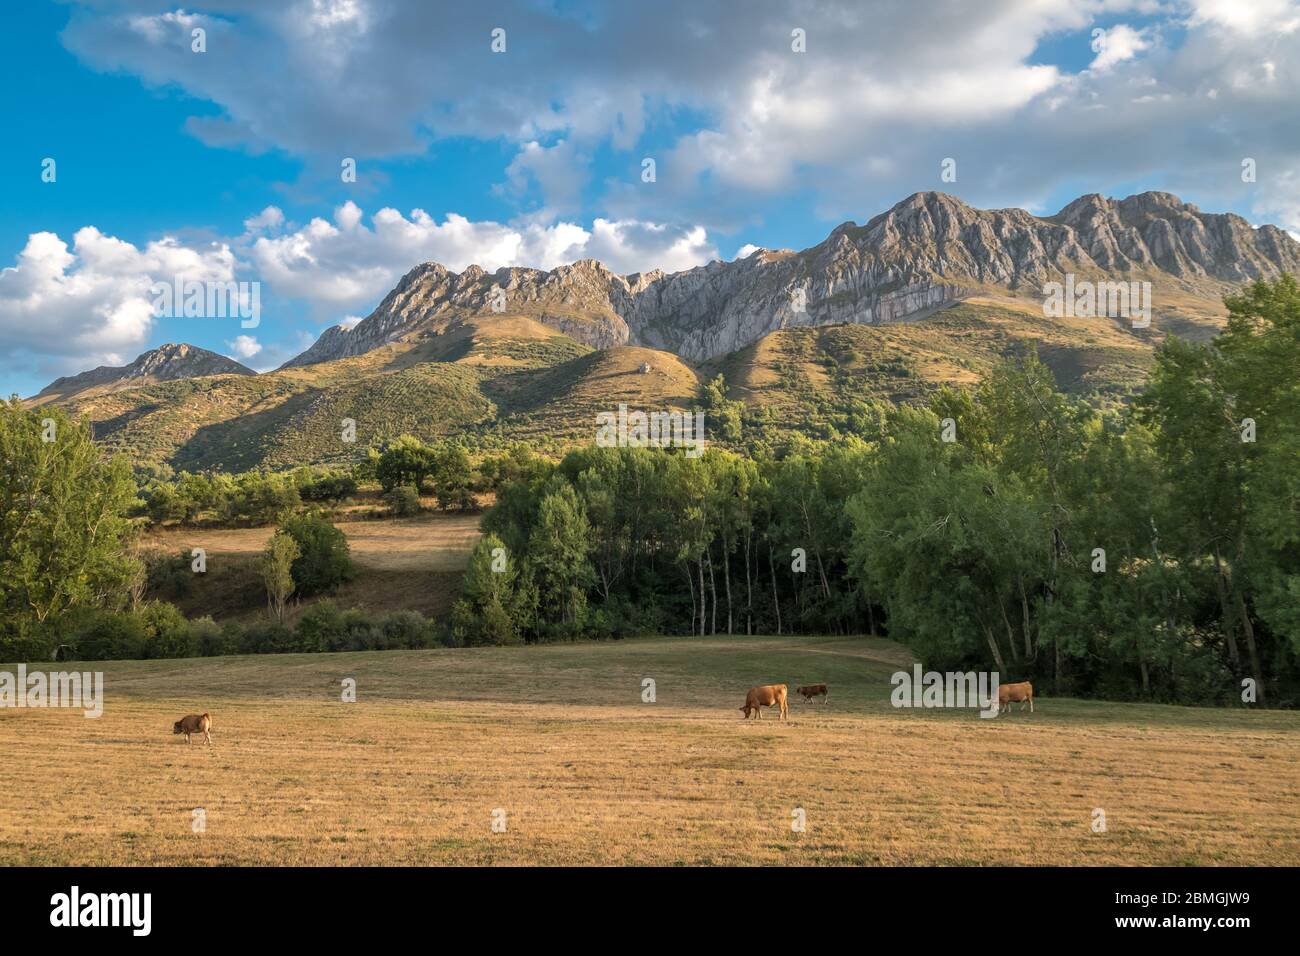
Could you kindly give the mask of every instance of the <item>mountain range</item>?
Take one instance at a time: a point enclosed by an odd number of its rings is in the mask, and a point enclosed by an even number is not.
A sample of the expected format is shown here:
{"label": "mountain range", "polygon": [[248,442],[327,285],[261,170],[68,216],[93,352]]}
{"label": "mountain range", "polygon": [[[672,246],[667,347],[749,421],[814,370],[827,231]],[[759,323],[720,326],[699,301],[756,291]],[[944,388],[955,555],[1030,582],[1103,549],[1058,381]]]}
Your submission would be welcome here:
{"label": "mountain range", "polygon": [[[723,373],[731,397],[768,410],[774,427],[817,431],[850,415],[862,399],[920,400],[940,384],[971,384],[998,359],[1031,340],[1067,389],[1118,402],[1142,384],[1155,345],[1168,333],[1204,340],[1223,325],[1222,296],[1250,280],[1300,272],[1300,244],[1276,226],[1254,227],[1237,215],[1206,213],[1168,193],[1148,192],[1118,200],[1087,194],[1048,218],[1017,209],[978,210],[945,193],[916,193],[864,224],[842,223],[820,244],[804,250],[758,250],[744,258],[671,273],[617,274],[596,260],[583,260],[547,271],[524,268],[450,270],[433,261],[412,268],[371,314],[350,329],[337,325],[279,370],[258,375],[233,360],[187,345],[163,345],[121,369],[104,367],[54,382],[31,401],[60,403],[91,418],[98,439],[142,462],[167,462],[179,468],[278,466],[356,457],[336,436],[341,418],[356,419],[360,446],[406,431],[431,439],[459,434],[486,446],[520,438],[557,447],[589,439],[595,412],[624,401],[644,407],[696,405],[703,381]],[[1136,330],[1124,318],[1044,318],[1043,286],[1068,274],[1079,280],[1151,282],[1152,327]]]}

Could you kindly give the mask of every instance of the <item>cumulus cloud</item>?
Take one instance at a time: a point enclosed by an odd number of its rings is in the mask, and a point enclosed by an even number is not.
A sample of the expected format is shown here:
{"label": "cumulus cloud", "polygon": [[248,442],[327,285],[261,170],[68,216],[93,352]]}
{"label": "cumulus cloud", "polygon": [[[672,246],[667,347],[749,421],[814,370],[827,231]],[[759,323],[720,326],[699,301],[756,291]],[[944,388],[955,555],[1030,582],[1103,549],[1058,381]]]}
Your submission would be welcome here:
{"label": "cumulus cloud", "polygon": [[[353,326],[415,265],[433,259],[458,272],[475,263],[491,271],[506,265],[548,269],[583,258],[599,258],[617,272],[685,269],[717,258],[717,250],[702,227],[680,227],[644,221],[596,219],[589,229],[570,222],[509,224],[470,220],[453,212],[439,222],[419,208],[406,215],[392,208],[379,209],[369,220],[357,204],[347,201],[328,219],[318,217],[296,228],[273,206],[245,219],[246,233],[197,248],[168,236],[139,247],[87,225],[75,233],[71,248],[53,232],[32,233],[13,266],[0,271],[0,350],[18,364],[36,355],[47,369],[63,372],[103,364],[123,364],[147,347],[160,322],[172,323],[165,333],[173,341],[195,336],[182,323],[206,320],[155,317],[153,286],[182,280],[204,282],[257,281],[278,300],[305,302],[320,320]],[[242,333],[224,343],[238,359],[284,360],[294,353],[279,344],[267,344]]]}
{"label": "cumulus cloud", "polygon": [[331,221],[319,217],[292,231],[254,237],[245,253],[258,275],[275,293],[311,302],[318,314],[329,317],[348,310],[372,308],[412,266],[431,259],[459,272],[474,263],[491,272],[506,265],[548,269],[583,258],[598,258],[617,272],[630,273],[658,268],[673,271],[703,264],[718,256],[703,227],[680,227],[641,221],[596,219],[589,230],[569,221],[545,225],[534,222],[513,225],[487,221],[473,221],[452,212],[439,222],[419,208],[406,215],[388,206],[375,212],[367,226],[362,209],[349,201],[336,209]]}
{"label": "cumulus cloud", "polygon": [[[1297,152],[1296,124],[1277,123],[1300,94],[1300,9],[1295,0],[937,0],[928,4],[833,2],[792,6],[785,0],[754,0],[743,7],[686,0],[592,5],[503,0],[488,23],[473,4],[398,4],[376,0],[301,0],[280,6],[216,0],[201,14],[172,13],[161,0],[98,0],[73,11],[64,44],[93,67],[129,71],[151,86],[174,86],[220,109],[189,124],[194,134],[215,145],[283,150],[315,160],[420,154],[439,138],[472,137],[513,147],[499,188],[535,221],[548,223],[580,213],[593,157],[626,150],[629,170],[644,150],[658,160],[658,182],[652,191],[624,181],[606,182],[594,213],[610,219],[701,224],[715,232],[754,222],[756,203],[795,189],[808,192],[811,212],[833,221],[870,215],[917,188],[947,188],[980,205],[1030,204],[1068,183],[1103,192],[1143,179],[1177,191],[1243,201],[1224,154],[1241,150],[1280,171]],[[1107,45],[1078,73],[1042,59],[1044,44],[1075,42],[1084,52],[1099,17],[1128,19],[1106,30]],[[1289,208],[1280,182],[1261,177],[1250,199]],[[187,30],[196,22],[208,29],[208,55],[190,55]],[[937,175],[944,157],[958,160],[959,179],[946,187]],[[507,31],[507,52],[491,53],[489,29],[500,23]],[[794,26],[806,32],[806,53],[790,49]]]}
{"label": "cumulus cloud", "polygon": [[235,271],[235,255],[227,243],[215,243],[203,248],[189,247],[170,237],[148,243],[144,248],[105,234],[92,225],[76,231],[71,248],[53,232],[31,233],[14,266],[0,270],[0,350],[17,366],[28,355],[52,356],[56,367],[69,369],[101,364],[124,364],[142,350],[154,329],[154,298],[149,289],[155,282],[171,283],[177,275],[194,281],[231,281]]}
{"label": "cumulus cloud", "polygon": [[1145,30],[1137,30],[1125,24],[1120,24],[1102,32],[1098,37],[1100,49],[1088,69],[1099,72],[1110,69],[1116,64],[1131,59],[1151,46]]}
{"label": "cumulus cloud", "polygon": [[247,360],[261,352],[263,347],[254,336],[242,334],[227,342],[227,346],[239,360]]}

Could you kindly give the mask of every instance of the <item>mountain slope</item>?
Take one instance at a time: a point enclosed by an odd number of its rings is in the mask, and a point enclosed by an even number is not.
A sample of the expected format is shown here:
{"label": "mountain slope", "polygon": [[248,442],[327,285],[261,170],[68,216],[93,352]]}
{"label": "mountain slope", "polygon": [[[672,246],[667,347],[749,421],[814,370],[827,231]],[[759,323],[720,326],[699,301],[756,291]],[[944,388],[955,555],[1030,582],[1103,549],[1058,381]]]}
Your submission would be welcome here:
{"label": "mountain slope", "polygon": [[101,393],[175,380],[227,374],[252,376],[257,373],[242,364],[217,353],[191,345],[169,343],[143,353],[125,367],[104,366],[72,376],[57,379],[40,392],[32,401],[38,404],[92,392]]}
{"label": "mountain slope", "polygon": [[[368,447],[407,431],[428,440],[453,436],[484,450],[520,440],[554,452],[594,440],[596,414],[626,404],[643,410],[700,408],[703,382],[723,373],[731,396],[747,404],[765,436],[852,429],[871,399],[921,403],[940,385],[973,385],[997,362],[1027,346],[1036,348],[1064,388],[1106,403],[1122,402],[1145,381],[1156,345],[1168,334],[1204,339],[1223,325],[1222,295],[1251,278],[1300,271],[1300,245],[1272,226],[1253,229],[1238,216],[1205,214],[1165,193],[1150,193],[1117,201],[1087,195],[1046,220],[1020,210],[979,211],[942,194],[921,192],[862,226],[846,224],[805,252],[767,251],[678,273],[620,276],[590,259],[546,272],[524,269],[450,271],[432,262],[416,267],[357,327],[329,331],[307,352],[275,372],[257,375],[212,353],[176,345],[148,354],[126,369],[103,369],[57,382],[33,401],[58,403],[90,418],[98,441],[140,463],[169,463],[175,467],[237,469],[358,460]],[[1085,278],[1151,281],[1154,291],[1151,328],[1109,317],[1044,317],[1042,286],[1067,272]],[[357,422],[356,443],[341,441],[343,419]],[[807,312],[792,312],[791,292],[807,294]]]}
{"label": "mountain slope", "polygon": [[743,260],[719,262],[673,274],[654,272],[621,276],[590,259],[548,271],[507,267],[490,274],[475,265],[458,274],[432,262],[412,269],[371,315],[350,330],[336,326],[287,365],[300,366],[360,354],[425,329],[439,329],[459,316],[492,313],[494,304],[533,318],[597,349],[628,343],[669,351],[696,362],[739,350],[769,334],[792,327],[846,324],[880,325],[915,318],[974,294],[1015,295],[1041,303],[1043,284],[1073,272],[1079,279],[1149,281],[1154,285],[1155,326],[1160,327],[1170,302],[1200,304],[1184,314],[1181,331],[1205,334],[1214,329],[1220,296],[1243,281],[1300,271],[1300,244],[1272,225],[1256,229],[1234,214],[1208,214],[1168,193],[1149,192],[1116,201],[1092,194],[1073,201],[1054,217],[1041,218],[1019,209],[978,210],[945,193],[917,193],[863,225],[842,224],[824,242],[801,252],[759,250]]}

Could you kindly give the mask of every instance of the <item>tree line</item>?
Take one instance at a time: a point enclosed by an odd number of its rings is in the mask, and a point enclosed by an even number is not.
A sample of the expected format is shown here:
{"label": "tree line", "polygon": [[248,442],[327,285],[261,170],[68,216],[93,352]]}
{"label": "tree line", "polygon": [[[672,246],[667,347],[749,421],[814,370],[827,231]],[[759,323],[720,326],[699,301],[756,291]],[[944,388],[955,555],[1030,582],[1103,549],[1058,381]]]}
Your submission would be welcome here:
{"label": "tree line", "polygon": [[698,459],[650,449],[579,448],[554,465],[538,458],[500,490],[470,564],[452,627],[466,643],[501,643],[634,633],[885,633],[910,645],[929,667],[994,667],[1007,679],[1036,679],[1059,693],[1197,702],[1295,699],[1300,625],[1300,292],[1289,276],[1228,298],[1228,327],[1210,344],[1169,340],[1159,349],[1149,385],[1129,408],[1101,409],[1063,392],[1031,348],[1001,366],[973,391],[941,389],[927,409],[876,403],[856,434],[826,445],[797,439],[779,451],[757,444],[742,454],[714,448]]}

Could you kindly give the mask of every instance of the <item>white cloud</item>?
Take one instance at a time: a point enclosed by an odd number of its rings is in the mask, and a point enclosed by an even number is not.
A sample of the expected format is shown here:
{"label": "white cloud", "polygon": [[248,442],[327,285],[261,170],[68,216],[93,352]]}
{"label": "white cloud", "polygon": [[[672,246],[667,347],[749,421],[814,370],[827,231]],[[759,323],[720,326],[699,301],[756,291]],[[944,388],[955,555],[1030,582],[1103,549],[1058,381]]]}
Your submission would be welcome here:
{"label": "white cloud", "polygon": [[1137,54],[1150,48],[1146,30],[1136,30],[1125,24],[1118,24],[1100,35],[1101,47],[1088,69],[1098,72],[1108,70],[1117,64],[1135,58]]}
{"label": "white cloud", "polygon": [[501,185],[497,190],[523,197],[534,184],[540,190],[545,205],[534,218],[544,221],[557,215],[572,212],[580,208],[582,191],[589,178],[588,157],[580,153],[572,141],[563,140],[548,148],[535,141],[525,142],[506,169],[507,183]]}
{"label": "white cloud", "polygon": [[176,276],[199,281],[228,281],[234,278],[235,258],[228,244],[215,243],[203,249],[189,247],[170,237],[148,243],[143,249],[87,226],[74,233],[72,249],[53,232],[31,233],[14,266],[0,270],[0,351],[19,364],[22,354],[50,356],[63,360],[60,367],[87,367],[98,364],[123,364],[144,348],[155,324],[150,286],[155,282],[171,283]]}
{"label": "white cloud", "polygon": [[[790,5],[776,0],[753,0],[739,16],[732,5],[666,0],[658,4],[612,3],[598,7],[503,0],[495,14],[508,28],[508,53],[490,55],[485,23],[472,4],[389,4],[344,0],[299,0],[284,7],[214,0],[207,14],[141,14],[134,0],[101,0],[74,10],[63,42],[91,66],[132,72],[150,86],[174,85],[219,109],[191,120],[188,128],[210,144],[259,150],[280,149],[336,170],[342,142],[355,157],[423,154],[435,140],[469,136],[512,148],[499,188],[533,223],[555,223],[583,212],[593,157],[616,156],[630,173],[606,182],[598,213],[610,220],[675,222],[728,230],[752,224],[756,206],[769,196],[805,189],[813,213],[833,221],[866,216],[919,188],[941,188],[936,171],[942,158],[957,158],[961,173],[952,190],[979,205],[1024,204],[1069,184],[1102,191],[1159,178],[1162,187],[1238,200],[1222,157],[1239,142],[1279,168],[1300,146],[1285,122],[1300,89],[1300,4],[1293,0],[941,0],[928,4],[861,4],[850,0],[800,5],[796,18],[807,33],[807,53],[790,51]],[[1107,30],[1107,46],[1079,73],[1043,60],[1042,51],[1061,41],[1086,48],[1097,21],[1131,18]],[[189,54],[186,28],[201,21],[223,60]],[[642,149],[656,155],[659,179],[652,190],[632,181]],[[528,244],[528,238],[508,238],[498,257]],[[349,281],[334,290],[341,301],[352,296]],[[555,233],[531,240],[552,245],[562,238]]]}
{"label": "white cloud", "polygon": [[254,336],[242,334],[225,343],[240,360],[249,359],[261,352],[263,347]]}
{"label": "white cloud", "polygon": [[679,227],[642,221],[596,219],[590,230],[566,221],[544,226],[535,222],[514,225],[472,220],[451,212],[440,222],[418,208],[406,215],[388,206],[377,211],[366,226],[362,210],[350,201],[337,209],[332,222],[318,217],[299,229],[279,235],[255,237],[246,254],[260,277],[275,294],[305,300],[331,322],[340,311],[373,308],[405,272],[423,261],[436,261],[457,272],[474,263],[491,272],[506,265],[549,269],[583,258],[598,258],[617,272],[638,272],[658,268],[673,271],[703,264],[718,256],[703,227]]}
{"label": "white cloud", "polygon": [[257,233],[265,230],[278,228],[283,225],[285,218],[281,209],[273,205],[266,207],[259,213],[244,220],[245,229],[250,233]]}
{"label": "white cloud", "polygon": [[1266,33],[1289,34],[1300,28],[1300,5],[1293,0],[1191,0],[1193,11],[1188,24],[1193,27],[1210,25],[1248,36],[1255,36]]}

